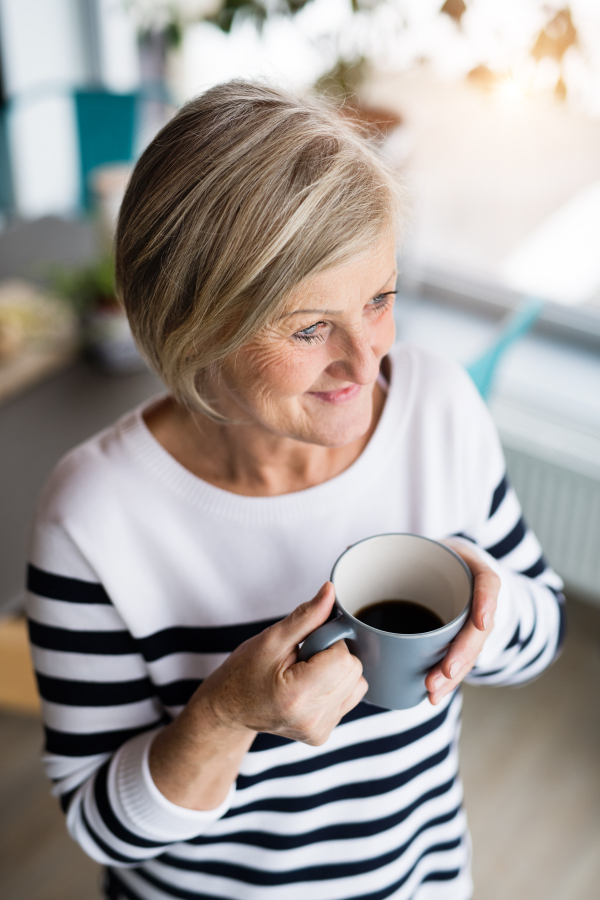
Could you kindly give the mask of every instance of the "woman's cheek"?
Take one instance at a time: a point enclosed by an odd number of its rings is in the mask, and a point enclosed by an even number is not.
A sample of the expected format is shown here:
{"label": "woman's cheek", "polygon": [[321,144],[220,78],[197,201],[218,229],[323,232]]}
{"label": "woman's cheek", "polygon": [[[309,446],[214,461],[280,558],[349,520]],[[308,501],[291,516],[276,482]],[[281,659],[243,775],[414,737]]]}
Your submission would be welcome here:
{"label": "woman's cheek", "polygon": [[286,360],[282,361],[280,370],[282,378],[281,385],[287,395],[301,395],[314,388],[318,383],[330,360],[328,354],[324,353],[321,347],[310,346],[306,348],[297,348],[301,351],[293,354]]}
{"label": "woman's cheek", "polygon": [[381,327],[376,336],[376,340],[377,344],[376,349],[381,356],[385,355],[391,348],[394,343],[396,336],[396,325],[392,307],[384,316],[379,323]]}
{"label": "woman's cheek", "polygon": [[254,361],[250,360],[250,373],[254,373],[252,380],[257,387],[264,389],[269,393],[288,397],[303,394],[313,386],[326,366],[321,347],[303,346],[293,344],[272,351],[266,356],[257,357]]}

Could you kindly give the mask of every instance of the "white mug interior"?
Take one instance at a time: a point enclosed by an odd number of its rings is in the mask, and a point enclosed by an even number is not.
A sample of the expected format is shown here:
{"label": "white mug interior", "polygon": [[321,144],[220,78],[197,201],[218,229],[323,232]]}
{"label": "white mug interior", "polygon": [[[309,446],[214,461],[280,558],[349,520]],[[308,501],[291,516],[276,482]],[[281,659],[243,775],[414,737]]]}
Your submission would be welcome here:
{"label": "white mug interior", "polygon": [[436,613],[446,626],[462,613],[470,599],[472,582],[468,569],[461,559],[448,548],[432,540],[411,534],[386,534],[369,538],[350,547],[337,561],[332,577],[338,603],[353,616],[364,607],[382,600],[401,599],[419,603]]}

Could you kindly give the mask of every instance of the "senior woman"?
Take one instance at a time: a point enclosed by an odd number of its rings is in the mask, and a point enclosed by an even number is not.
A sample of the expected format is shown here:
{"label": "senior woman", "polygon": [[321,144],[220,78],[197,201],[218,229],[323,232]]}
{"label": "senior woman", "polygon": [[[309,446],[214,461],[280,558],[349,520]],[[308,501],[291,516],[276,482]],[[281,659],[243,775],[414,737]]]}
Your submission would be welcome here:
{"label": "senior woman", "polygon": [[[88,854],[107,866],[106,893],[111,899],[217,898],[221,900],[380,900],[384,898],[464,900],[470,896],[469,843],[457,763],[461,679],[490,684],[518,683],[536,675],[553,659],[560,641],[560,582],[546,565],[536,540],[523,523],[490,418],[468,378],[455,363],[394,341],[395,243],[404,200],[393,173],[362,137],[323,104],[243,82],[217,87],[185,106],[146,149],[135,169],[122,206],[117,237],[118,287],[139,345],[169,390],[70,453],[53,472],[38,509],[29,568],[29,616],[47,734],[46,765],[67,816],[68,829]],[[327,579],[333,562],[349,544],[373,534],[396,531],[442,539],[460,534],[456,546],[476,577],[472,615],[442,661],[427,676],[428,699],[412,710],[389,711],[361,701],[367,687],[358,661],[342,641],[306,662],[297,661],[297,646],[330,615],[335,595]]]}

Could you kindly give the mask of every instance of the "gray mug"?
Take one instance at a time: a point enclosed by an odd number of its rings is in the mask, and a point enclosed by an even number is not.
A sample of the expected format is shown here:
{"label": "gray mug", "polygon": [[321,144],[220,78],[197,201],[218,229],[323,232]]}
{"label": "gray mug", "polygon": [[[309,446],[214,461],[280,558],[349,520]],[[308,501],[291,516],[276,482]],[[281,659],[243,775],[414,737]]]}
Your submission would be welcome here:
{"label": "gray mug", "polygon": [[[461,629],[468,616],[472,600],[473,578],[468,566],[453,550],[441,543],[414,534],[385,534],[368,538],[349,547],[335,563],[331,577],[335,590],[338,616],[309,635],[300,648],[299,659],[305,661],[344,638],[350,650],[363,663],[363,673],[369,687],[364,699],[372,704],[389,709],[406,709],[418,705],[428,695],[424,682],[428,672],[445,655],[448,645]],[[364,623],[353,615],[368,605],[387,599],[405,599],[423,605],[438,615],[444,625],[435,630],[414,634],[385,632]]]}

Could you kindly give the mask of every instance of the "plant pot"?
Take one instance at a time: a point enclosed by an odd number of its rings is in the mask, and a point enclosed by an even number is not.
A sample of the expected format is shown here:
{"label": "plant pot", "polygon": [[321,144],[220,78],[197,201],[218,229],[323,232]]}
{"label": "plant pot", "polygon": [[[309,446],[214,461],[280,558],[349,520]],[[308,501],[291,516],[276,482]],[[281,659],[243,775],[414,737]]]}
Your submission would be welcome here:
{"label": "plant pot", "polygon": [[353,102],[340,106],[340,114],[344,117],[359,124],[374,137],[383,140],[389,137],[396,129],[402,125],[402,117],[398,114],[391,110],[372,107]]}
{"label": "plant pot", "polygon": [[112,374],[125,374],[143,370],[146,365],[138,350],[132,335],[125,313],[119,307],[108,307],[95,310],[85,315],[82,323],[83,345],[84,354],[92,363],[103,371]]}

